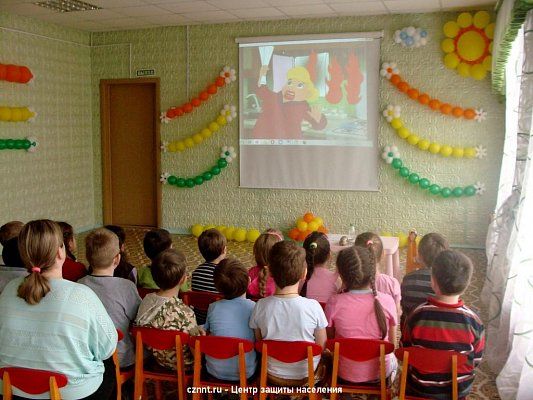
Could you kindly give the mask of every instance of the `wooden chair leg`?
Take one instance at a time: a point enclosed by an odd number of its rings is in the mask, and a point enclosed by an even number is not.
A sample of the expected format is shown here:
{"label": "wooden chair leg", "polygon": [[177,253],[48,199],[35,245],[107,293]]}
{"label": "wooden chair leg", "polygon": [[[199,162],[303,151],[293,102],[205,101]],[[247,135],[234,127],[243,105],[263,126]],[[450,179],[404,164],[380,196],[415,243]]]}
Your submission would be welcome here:
{"label": "wooden chair leg", "polygon": [[156,400],[162,400],[162,394],[161,381],[157,380],[155,382],[155,396]]}
{"label": "wooden chair leg", "polygon": [[12,389],[10,381],[9,373],[8,372],[4,372],[3,377],[3,399],[6,400],[12,400]]}
{"label": "wooden chair leg", "polygon": [[53,377],[50,377],[49,385],[50,387],[50,396],[51,400],[61,400],[61,396],[59,390],[55,377],[51,376]]}

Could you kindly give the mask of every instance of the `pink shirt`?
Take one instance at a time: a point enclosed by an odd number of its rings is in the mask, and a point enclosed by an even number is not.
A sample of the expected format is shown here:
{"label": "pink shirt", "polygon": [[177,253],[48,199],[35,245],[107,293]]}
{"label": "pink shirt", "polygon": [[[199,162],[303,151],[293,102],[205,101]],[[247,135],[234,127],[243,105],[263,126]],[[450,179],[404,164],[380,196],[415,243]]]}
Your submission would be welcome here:
{"label": "pink shirt", "polygon": [[260,277],[259,274],[261,267],[257,266],[253,266],[255,267],[250,268],[248,272],[250,278],[250,282],[247,291],[248,294],[255,297],[267,297],[272,295],[275,291],[275,283],[271,276],[268,276],[265,287],[265,291],[264,296],[260,296],[259,285],[259,281]]}
{"label": "pink shirt", "polygon": [[324,267],[315,267],[311,278],[307,284],[307,288],[306,297],[317,300],[317,301],[326,303],[333,295],[337,294],[340,288],[340,285],[338,273],[331,271]]}
{"label": "pink shirt", "polygon": [[401,288],[399,283],[397,279],[386,274],[377,273],[375,282],[377,291],[383,293],[390,295],[394,300],[397,305],[399,305],[401,300]]}
{"label": "pink shirt", "polygon": [[[355,290],[333,296],[327,303],[325,311],[329,327],[335,327],[335,337],[344,338],[381,339],[381,334],[374,310],[374,298],[370,290]],[[362,362],[355,362],[340,356],[339,365],[339,375],[342,379],[352,382],[368,382],[379,378],[379,359]],[[378,292],[378,299],[385,313],[388,328],[397,325],[397,310],[393,299],[388,295]],[[391,372],[390,358],[395,356],[391,354],[386,358],[387,375]],[[384,339],[388,341],[388,336]]]}

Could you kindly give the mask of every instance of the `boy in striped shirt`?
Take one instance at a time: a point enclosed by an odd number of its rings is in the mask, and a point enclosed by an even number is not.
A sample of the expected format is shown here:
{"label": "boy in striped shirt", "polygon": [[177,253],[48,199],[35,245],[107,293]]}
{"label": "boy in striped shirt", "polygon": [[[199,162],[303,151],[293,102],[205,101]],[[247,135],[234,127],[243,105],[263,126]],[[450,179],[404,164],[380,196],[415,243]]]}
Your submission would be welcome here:
{"label": "boy in striped shirt", "polygon": [[[474,370],[481,360],[485,342],[485,333],[483,324],[479,316],[462,302],[460,297],[468,287],[472,274],[473,267],[469,258],[460,252],[449,250],[445,250],[440,253],[434,261],[431,271],[431,283],[435,293],[435,297],[430,297],[427,302],[419,306],[408,316],[403,331],[401,345],[405,347],[412,346],[445,350],[452,350],[463,353],[468,357],[468,362],[458,372],[459,398],[465,398],[470,392],[474,378]],[[451,395],[451,374],[435,374],[418,371],[413,368],[408,376],[408,391],[411,395],[428,397],[435,399],[449,399]]]}

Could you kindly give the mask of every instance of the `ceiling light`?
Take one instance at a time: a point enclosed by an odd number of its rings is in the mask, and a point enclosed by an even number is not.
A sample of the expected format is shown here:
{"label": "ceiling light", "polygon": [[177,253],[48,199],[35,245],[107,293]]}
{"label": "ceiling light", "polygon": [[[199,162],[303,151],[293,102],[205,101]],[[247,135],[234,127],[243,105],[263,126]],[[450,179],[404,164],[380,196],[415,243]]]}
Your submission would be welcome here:
{"label": "ceiling light", "polygon": [[84,11],[100,9],[102,8],[82,1],[76,0],[48,0],[34,3],[35,5],[56,11],[57,12],[67,12]]}

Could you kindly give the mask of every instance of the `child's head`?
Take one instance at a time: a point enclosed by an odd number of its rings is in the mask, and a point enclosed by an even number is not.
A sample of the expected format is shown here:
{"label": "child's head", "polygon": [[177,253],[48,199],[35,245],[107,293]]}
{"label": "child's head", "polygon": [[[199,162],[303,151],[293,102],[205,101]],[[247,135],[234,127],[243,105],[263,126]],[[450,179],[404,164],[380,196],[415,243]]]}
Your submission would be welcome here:
{"label": "child's head", "polygon": [[62,230],[63,240],[65,247],[67,256],[72,259],[77,260],[73,252],[76,251],[76,242],[74,236],[74,231],[72,226],[66,222],[61,221],[57,223]]}
{"label": "child's head", "polygon": [[301,247],[291,241],[280,241],[273,246],[269,254],[269,265],[270,273],[277,287],[282,288],[296,284],[305,277],[306,271],[305,250]]}
{"label": "child's head", "polygon": [[65,259],[65,251],[63,241],[63,237],[61,229],[56,222],[49,220],[35,220],[27,223],[20,232],[18,239],[19,252],[29,274],[18,288],[18,296],[22,298],[29,304],[37,304],[50,290],[48,279],[42,274],[56,267],[60,267],[63,263]]}
{"label": "child's head", "polygon": [[253,252],[256,263],[259,268],[259,295],[264,298],[265,294],[266,286],[268,275],[267,267],[268,265],[268,257],[271,249],[275,243],[283,240],[282,232],[272,229],[268,229],[265,233],[261,234],[254,243]]}
{"label": "child's head", "polygon": [[201,233],[198,239],[198,247],[200,252],[204,258],[206,262],[212,262],[218,258],[226,252],[226,244],[227,244],[225,236],[220,233],[217,229],[208,229]]}
{"label": "child's head", "polygon": [[282,93],[284,101],[307,101],[311,102],[316,100],[318,98],[319,94],[312,81],[309,72],[305,67],[299,66],[290,69],[287,73],[287,81],[282,88]]}
{"label": "child's head", "polygon": [[347,291],[353,290],[370,288],[374,297],[374,309],[381,334],[383,340],[386,336],[388,331],[386,318],[382,307],[377,297],[377,291],[375,285],[375,276],[376,272],[375,268],[376,262],[374,250],[370,242],[366,247],[358,246],[354,246],[341,250],[338,255],[336,263],[338,271],[344,286]]}
{"label": "child's head", "polygon": [[119,241],[119,245],[121,252],[124,252],[124,249],[126,236],[125,232],[123,228],[117,225],[105,225],[104,228],[107,229],[112,232],[117,236]]}
{"label": "child's head", "polygon": [[146,255],[149,259],[153,261],[158,254],[165,250],[171,248],[172,244],[172,240],[168,231],[164,229],[155,229],[146,233],[143,240],[143,245],[144,251]]}
{"label": "child's head", "polygon": [[21,221],[12,221],[5,224],[0,227],[0,245],[4,246],[8,240],[14,237],[18,236],[24,225]]}
{"label": "child's head", "polygon": [[418,247],[418,259],[421,264],[426,267],[431,267],[434,261],[439,254],[443,251],[449,249],[449,244],[446,238],[440,234],[436,233],[428,233],[422,237]]}
{"label": "child's head", "polygon": [[473,273],[473,266],[471,261],[467,256],[460,252],[452,250],[444,250],[434,259],[432,266],[432,282],[436,294],[448,296],[461,295],[465,291],[469,284]]}
{"label": "child's head", "polygon": [[93,270],[97,270],[106,269],[112,266],[116,267],[120,260],[120,253],[119,240],[116,234],[105,228],[101,228],[90,233],[85,239],[86,249],[86,257]]}
{"label": "child's head", "polygon": [[383,244],[381,238],[376,234],[372,232],[364,232],[357,236],[354,245],[358,246],[372,248],[376,262],[377,264],[381,261],[383,254]]}
{"label": "child's head", "polygon": [[151,265],[151,271],[153,279],[160,289],[165,290],[169,290],[181,285],[185,281],[186,273],[186,258],[183,253],[174,249],[167,249],[158,254],[154,259]]}
{"label": "child's head", "polygon": [[2,258],[6,266],[14,268],[24,268],[25,266],[23,261],[22,261],[18,247],[18,237],[13,237],[4,243],[2,251]]}
{"label": "child's head", "polygon": [[219,263],[214,273],[214,282],[215,286],[220,293],[222,293],[225,299],[230,300],[241,296],[246,293],[249,282],[249,278],[247,269],[242,263],[242,262],[235,258],[226,258]]}
{"label": "child's head", "polygon": [[306,297],[307,283],[313,274],[315,265],[321,265],[326,263],[330,256],[330,244],[326,235],[323,233],[315,231],[307,236],[303,243],[303,247],[306,253],[307,272],[304,285],[301,290],[301,295]]}

